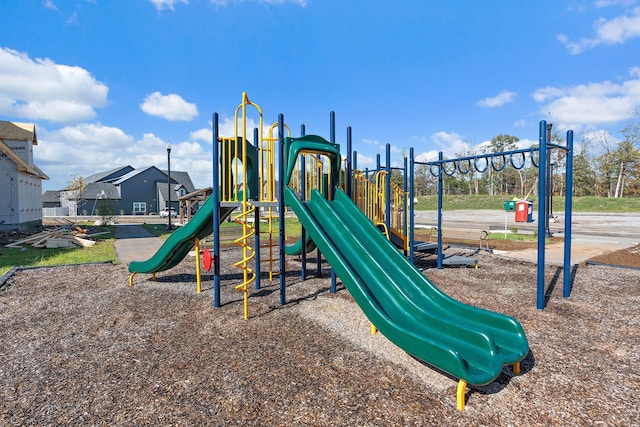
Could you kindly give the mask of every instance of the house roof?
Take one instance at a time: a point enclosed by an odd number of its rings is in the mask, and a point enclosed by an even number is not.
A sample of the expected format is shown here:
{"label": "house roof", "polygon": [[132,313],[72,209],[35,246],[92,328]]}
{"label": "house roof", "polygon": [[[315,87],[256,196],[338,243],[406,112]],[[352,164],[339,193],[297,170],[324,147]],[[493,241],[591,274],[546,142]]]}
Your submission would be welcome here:
{"label": "house roof", "polygon": [[113,184],[118,185],[125,181],[126,181],[137,175],[155,167],[156,166],[151,166],[147,167],[138,169],[135,169],[119,177],[117,180],[113,181]]}
{"label": "house roof", "polygon": [[4,139],[22,141],[27,141],[32,142],[33,145],[37,145],[37,141],[35,124],[27,123],[4,121],[0,121],[0,138]]}
{"label": "house roof", "polygon": [[87,184],[84,192],[82,198],[86,200],[101,199],[119,200],[121,197],[119,192],[115,185],[110,183],[102,183],[91,183]]}
{"label": "house roof", "polygon": [[[157,182],[156,187],[160,194],[163,199],[168,200],[169,193],[168,192],[167,183]],[[179,183],[172,185],[171,190],[172,188],[171,200],[178,201],[179,195],[178,197],[178,192],[181,188],[185,188],[186,192],[186,187]],[[172,181],[173,179],[173,172],[172,174]]]}
{"label": "house roof", "polygon": [[[188,172],[180,171],[175,171],[171,170],[171,178],[179,183],[183,184],[188,194],[189,193],[195,191],[196,189],[191,180]],[[161,170],[164,174],[168,174],[167,170]]]}
{"label": "house roof", "polygon": [[43,193],[43,202],[46,203],[56,203],[60,202],[60,191],[48,190]]}
{"label": "house roof", "polygon": [[108,171],[100,172],[97,173],[84,178],[84,182],[88,184],[88,183],[97,182],[108,180],[116,180],[135,169],[131,165],[121,167],[115,168]]}

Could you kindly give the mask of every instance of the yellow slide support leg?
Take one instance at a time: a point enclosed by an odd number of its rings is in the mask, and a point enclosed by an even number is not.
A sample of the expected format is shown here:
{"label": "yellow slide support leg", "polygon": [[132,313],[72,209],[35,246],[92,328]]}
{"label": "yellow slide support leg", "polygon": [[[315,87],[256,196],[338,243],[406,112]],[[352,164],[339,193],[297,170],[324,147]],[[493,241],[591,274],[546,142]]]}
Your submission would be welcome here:
{"label": "yellow slide support leg", "polygon": [[513,373],[516,375],[520,375],[520,371],[521,367],[520,366],[520,362],[515,362],[517,363],[513,364]]}
{"label": "yellow slide support leg", "polygon": [[458,384],[457,391],[457,409],[461,411],[465,411],[465,392],[467,384],[467,382],[461,379],[460,379]]}
{"label": "yellow slide support leg", "polygon": [[136,275],[135,271],[133,274],[132,272],[129,278],[129,286],[132,287],[133,287],[134,281],[134,276]]}
{"label": "yellow slide support leg", "polygon": [[198,294],[202,292],[201,283],[201,278],[200,257],[200,247],[199,242],[200,242],[198,238],[196,238],[195,241],[195,247],[196,269],[196,284],[197,292]]}

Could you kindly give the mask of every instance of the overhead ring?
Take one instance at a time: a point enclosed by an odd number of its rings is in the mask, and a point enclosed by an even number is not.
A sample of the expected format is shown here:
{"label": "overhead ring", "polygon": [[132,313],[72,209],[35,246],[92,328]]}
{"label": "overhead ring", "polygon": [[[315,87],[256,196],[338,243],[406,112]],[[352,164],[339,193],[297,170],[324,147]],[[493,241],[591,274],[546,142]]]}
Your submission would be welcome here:
{"label": "overhead ring", "polygon": [[438,167],[436,168],[440,168],[442,166],[438,164],[431,164],[429,170],[432,176],[437,177],[439,176],[439,170],[435,173],[434,174],[433,167],[436,166]]}
{"label": "overhead ring", "polygon": [[525,164],[526,161],[525,152],[523,152],[519,153],[521,156],[522,160],[520,164],[518,165],[514,162],[513,155],[518,153],[513,153],[513,151],[510,155],[510,161],[511,165],[514,169],[519,170],[523,168]]}
{"label": "overhead ring", "polygon": [[[474,167],[477,172],[482,173],[486,171],[488,169],[489,163],[488,159],[485,157],[478,157],[474,158]],[[484,159],[485,163],[483,170],[478,167],[478,160],[480,159]]]}
{"label": "overhead ring", "polygon": [[537,168],[539,167],[539,165],[537,161],[534,156],[535,151],[532,151],[530,154],[530,158],[533,166]]}
{"label": "overhead ring", "polygon": [[446,162],[442,164],[442,169],[445,175],[449,176],[453,176],[455,173],[457,169],[456,162],[454,161],[450,162],[451,163],[453,163],[453,167],[449,172],[445,166],[448,162]]}
{"label": "overhead ring", "polygon": [[[501,171],[505,168],[506,164],[506,162],[505,155],[503,154],[500,156],[491,156],[491,167],[496,171]],[[502,159],[502,163],[500,167],[496,167],[494,160],[497,157],[501,157]]]}
{"label": "overhead ring", "polygon": [[467,174],[470,172],[471,168],[471,164],[470,159],[466,159],[466,163],[467,165],[466,170],[463,170],[461,167],[464,161],[462,160],[458,161],[457,168],[459,172],[463,174]]}

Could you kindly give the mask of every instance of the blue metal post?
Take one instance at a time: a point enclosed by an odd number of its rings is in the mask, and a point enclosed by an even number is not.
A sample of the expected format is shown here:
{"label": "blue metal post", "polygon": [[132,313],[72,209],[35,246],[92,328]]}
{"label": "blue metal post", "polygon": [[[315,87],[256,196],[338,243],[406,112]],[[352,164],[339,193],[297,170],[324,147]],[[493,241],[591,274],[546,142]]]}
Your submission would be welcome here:
{"label": "blue metal post", "polygon": [[539,130],[539,154],[538,165],[539,169],[538,190],[538,246],[537,269],[537,309],[542,310],[545,306],[545,241],[546,233],[545,226],[546,204],[547,199],[546,194],[546,180],[547,134],[547,121],[541,120]]}
{"label": "blue metal post", "polygon": [[346,142],[347,146],[346,169],[346,192],[351,199],[352,195],[352,185],[353,181],[352,176],[353,171],[352,164],[352,129],[349,125],[347,128],[347,140]]}
{"label": "blue metal post", "polygon": [[220,307],[220,265],[219,261],[220,251],[220,240],[219,242],[220,230],[219,216],[220,202],[219,176],[220,172],[219,151],[219,118],[217,113],[214,113],[213,118],[212,160],[213,172],[212,188],[213,206],[212,222],[213,230],[214,286],[214,307]]}
{"label": "blue metal post", "polygon": [[415,192],[414,173],[415,168],[414,159],[414,148],[411,146],[409,154],[410,158],[409,163],[409,216],[409,252],[410,260],[413,265],[414,261],[414,252],[415,238],[414,227],[415,223],[414,214],[414,190]]}
{"label": "blue metal post", "polygon": [[[330,142],[335,145],[335,112],[331,110],[330,115]],[[330,174],[329,179],[329,188],[327,194],[329,200],[334,200],[335,184],[335,179],[337,178],[332,175],[334,174]],[[337,288],[336,283],[336,274],[334,269],[332,267],[331,272],[331,286],[330,293],[336,293]],[[340,163],[340,158],[336,160]]]}
{"label": "blue metal post", "polygon": [[[255,235],[254,239],[255,255],[255,270],[256,276],[255,285],[255,289],[259,290],[261,286],[261,268],[260,233],[260,206],[257,206],[254,213],[254,219]],[[260,144],[259,137],[259,132],[258,128],[254,128],[254,145],[259,153]],[[261,201],[262,197],[262,187],[259,185],[259,190],[258,201]],[[259,168],[259,165],[253,165],[254,168]],[[260,173],[254,170],[254,173],[258,174]],[[257,179],[261,180],[262,176]],[[263,160],[259,159],[260,163]]]}
{"label": "blue metal post", "polygon": [[[406,240],[408,233],[408,220],[407,222],[408,216],[407,208],[408,206],[407,202],[408,182],[408,158],[404,157],[403,185],[403,190],[404,194],[403,201],[403,208],[402,206],[403,217],[404,235]],[[404,253],[407,257],[407,251],[405,248]]]}
{"label": "blue metal post", "polygon": [[443,268],[443,261],[442,238],[442,209],[443,187],[443,154],[440,150],[438,160],[439,160],[438,167],[438,203],[437,222],[438,224],[437,241],[438,248],[437,265],[438,270]]}
{"label": "blue metal post", "polygon": [[391,153],[390,145],[391,144],[387,143],[385,149],[386,172],[385,181],[386,188],[385,203],[385,222],[387,230],[390,234],[391,224]]}
{"label": "blue metal post", "polygon": [[[302,264],[301,279],[302,281],[306,280],[306,231],[303,226],[301,229],[301,258]],[[306,160],[305,156],[300,156],[301,177],[302,176],[301,182],[301,198],[303,201],[306,200],[306,184],[305,180],[306,166]]]}
{"label": "blue metal post", "polygon": [[279,259],[280,304],[283,305],[286,303],[286,285],[285,278],[286,274],[285,255],[285,222],[284,213],[285,209],[284,196],[284,170],[285,166],[284,161],[284,117],[281,112],[278,116],[278,168],[279,172],[278,187],[279,241]]}
{"label": "blue metal post", "polygon": [[566,174],[565,183],[566,187],[565,196],[565,227],[564,246],[564,273],[563,296],[566,298],[570,296],[571,290],[571,248],[572,226],[572,190],[573,182],[572,178],[573,172],[573,130],[568,130],[566,138],[567,142],[566,161]]}

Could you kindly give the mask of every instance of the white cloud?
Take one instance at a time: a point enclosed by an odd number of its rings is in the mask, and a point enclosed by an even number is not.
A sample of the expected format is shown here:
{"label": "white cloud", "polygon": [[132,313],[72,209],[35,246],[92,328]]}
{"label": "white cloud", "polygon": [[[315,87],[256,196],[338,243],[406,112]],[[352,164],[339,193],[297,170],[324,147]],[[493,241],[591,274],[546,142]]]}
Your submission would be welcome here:
{"label": "white cloud", "polygon": [[630,70],[631,78],[619,84],[607,81],[599,83],[591,83],[567,87],[547,87],[536,90],[532,95],[534,100],[541,104],[540,111],[544,116],[550,115],[564,127],[578,129],[584,126],[596,126],[615,123],[625,120],[631,112],[640,107],[640,67],[635,67]]}
{"label": "white cloud", "polygon": [[173,12],[175,4],[181,3],[188,4],[188,0],[150,0],[154,7],[158,10],[172,10]]}
{"label": "white cloud", "polygon": [[59,9],[54,3],[52,0],[45,0],[44,5],[45,8],[57,11],[59,11]]}
{"label": "white cloud", "polygon": [[640,7],[635,7],[626,14],[608,20],[603,18],[598,19],[593,25],[595,34],[592,38],[581,38],[577,41],[572,41],[564,34],[558,34],[557,39],[566,46],[570,53],[575,55],[579,54],[588,49],[601,45],[610,45],[621,44],[632,38],[640,37]]}
{"label": "white cloud", "polygon": [[90,119],[96,116],[95,108],[104,106],[107,102],[108,87],[99,82],[86,70],[76,66],[60,65],[47,58],[45,59],[37,58],[33,61],[27,54],[6,48],[0,48],[0,114],[32,120],[45,120],[64,123]]}
{"label": "white cloud", "polygon": [[486,98],[477,102],[476,104],[481,107],[486,108],[490,108],[499,107],[503,105],[514,101],[516,94],[515,92],[505,90],[501,92],[497,96]]}
{"label": "white cloud", "polygon": [[[49,131],[44,127],[38,127],[39,144],[34,147],[36,163],[52,179],[43,183],[45,189],[57,190],[64,187],[76,175],[84,177],[114,168],[129,165],[135,168],[154,166],[166,170],[167,162],[167,141],[152,133],[146,133],[138,140],[115,127],[106,126],[99,123],[87,123],[74,126],[68,126],[55,131]],[[195,185],[201,187],[211,186],[212,177],[211,154],[196,141],[182,141],[176,143],[172,142],[171,162],[172,170],[187,171]]]}
{"label": "white cloud", "polygon": [[150,115],[163,118],[172,121],[189,121],[198,116],[198,111],[196,105],[191,103],[186,102],[183,98],[175,94],[163,95],[158,91],[146,96],[146,97],[140,108],[146,113]]}

